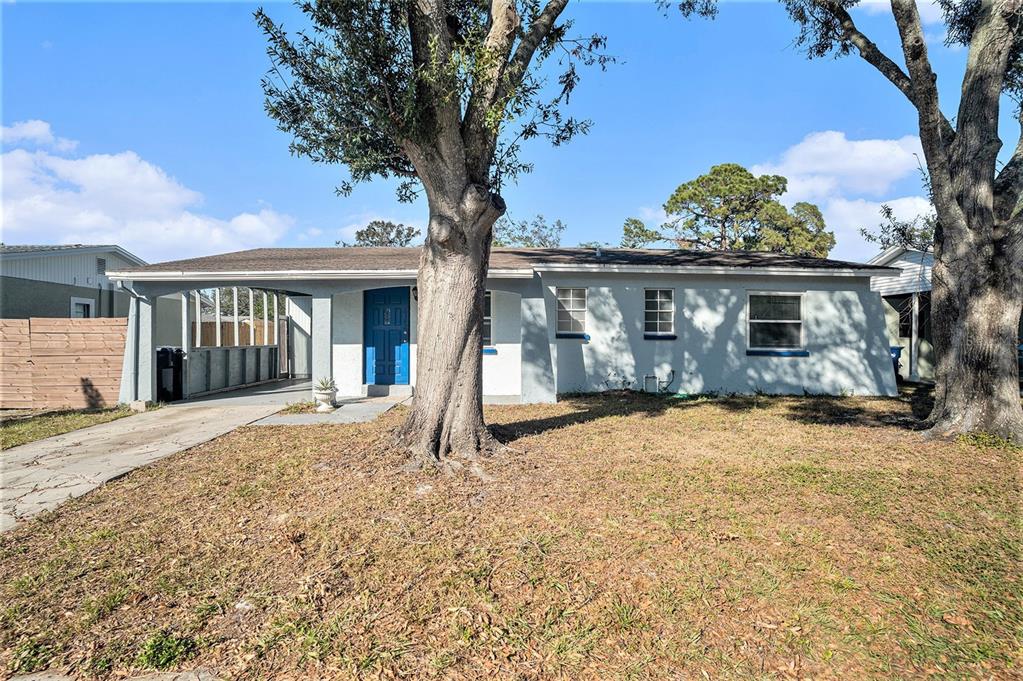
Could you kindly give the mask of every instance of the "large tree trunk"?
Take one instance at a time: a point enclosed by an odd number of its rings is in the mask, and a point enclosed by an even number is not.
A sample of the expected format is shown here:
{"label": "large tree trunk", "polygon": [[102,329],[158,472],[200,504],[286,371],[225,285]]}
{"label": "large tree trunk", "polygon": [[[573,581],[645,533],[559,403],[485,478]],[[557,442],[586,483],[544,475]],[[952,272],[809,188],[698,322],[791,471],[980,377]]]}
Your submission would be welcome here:
{"label": "large tree trunk", "polygon": [[504,209],[503,200],[477,185],[469,185],[459,202],[431,202],[431,221],[419,266],[416,387],[411,412],[397,433],[398,441],[410,451],[415,461],[425,464],[435,464],[450,456],[470,459],[496,445],[485,424],[482,411],[482,334],[485,285],[493,225]]}
{"label": "large tree trunk", "polygon": [[965,252],[949,253],[938,240],[932,279],[932,334],[937,364],[935,368],[935,403],[927,422],[931,435],[948,436],[960,433],[984,432],[1023,444],[1023,411],[1021,407],[1017,353],[1017,337],[1023,300],[1023,272],[1017,271],[1002,258],[991,256],[991,247]]}

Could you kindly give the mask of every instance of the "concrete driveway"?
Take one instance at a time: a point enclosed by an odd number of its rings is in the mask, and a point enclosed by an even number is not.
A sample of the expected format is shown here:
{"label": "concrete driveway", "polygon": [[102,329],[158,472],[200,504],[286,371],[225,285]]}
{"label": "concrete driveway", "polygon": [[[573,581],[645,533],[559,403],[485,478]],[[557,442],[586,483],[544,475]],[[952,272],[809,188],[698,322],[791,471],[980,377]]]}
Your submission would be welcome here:
{"label": "concrete driveway", "polygon": [[196,400],[172,404],[159,409],[19,446],[0,453],[0,531],[6,531],[21,521],[43,511],[53,509],[67,499],[83,495],[107,481],[140,467],[212,439],[277,412],[288,403],[309,398],[309,381],[282,381]]}

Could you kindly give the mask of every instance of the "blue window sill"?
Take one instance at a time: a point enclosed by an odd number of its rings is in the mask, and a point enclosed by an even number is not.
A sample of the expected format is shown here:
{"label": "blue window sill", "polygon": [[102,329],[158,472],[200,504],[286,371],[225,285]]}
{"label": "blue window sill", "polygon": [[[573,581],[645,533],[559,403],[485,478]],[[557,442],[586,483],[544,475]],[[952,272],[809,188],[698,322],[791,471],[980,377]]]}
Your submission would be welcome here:
{"label": "blue window sill", "polygon": [[811,354],[806,350],[746,350],[746,356],[760,356],[783,357],[807,357]]}
{"label": "blue window sill", "polygon": [[583,333],[556,333],[556,339],[567,339],[590,340],[589,334]]}
{"label": "blue window sill", "polygon": [[644,340],[677,340],[677,335],[673,334],[644,334]]}
{"label": "blue window sill", "polygon": [[498,353],[497,349],[493,347],[485,347],[481,350],[483,355],[497,355]]}

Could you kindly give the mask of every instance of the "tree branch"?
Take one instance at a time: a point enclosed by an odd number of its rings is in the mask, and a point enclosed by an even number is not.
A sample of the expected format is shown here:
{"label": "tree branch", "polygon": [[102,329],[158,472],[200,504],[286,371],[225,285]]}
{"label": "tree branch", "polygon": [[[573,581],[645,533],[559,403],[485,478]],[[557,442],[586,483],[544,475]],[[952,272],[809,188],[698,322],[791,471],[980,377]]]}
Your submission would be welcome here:
{"label": "tree branch", "polygon": [[480,59],[486,60],[486,67],[477,76],[467,106],[462,128],[462,138],[467,150],[468,173],[472,182],[485,183],[496,144],[497,130],[488,130],[487,117],[497,102],[497,96],[520,24],[520,19],[515,6],[515,0],[492,0],[490,11],[490,27],[482,49]]}
{"label": "tree branch", "polygon": [[999,108],[1014,38],[1013,31],[1005,17],[1009,10],[1006,1],[982,2],[971,38],[957,120],[959,134],[952,151],[952,172],[959,175],[962,192],[961,203],[972,225],[993,225],[995,208],[994,186],[997,157],[1002,145],[998,130]]}
{"label": "tree branch", "polygon": [[550,0],[546,6],[530,25],[522,37],[508,66],[504,81],[497,92],[497,101],[502,101],[510,95],[520,84],[536,51],[543,40],[552,30],[556,21],[567,5],[568,0]]}
{"label": "tree branch", "polygon": [[941,135],[947,122],[940,110],[935,74],[930,65],[918,11],[915,0],[890,0],[900,36],[912,86],[912,100],[917,109],[921,140],[927,162],[931,185],[932,195],[944,232],[967,227],[966,219],[958,203],[953,183],[947,144]]}
{"label": "tree branch", "polygon": [[[912,80],[901,67],[879,49],[875,43],[859,30],[851,16],[841,3],[833,0],[826,0],[822,5],[839,23],[843,32],[843,38],[856,47],[862,59],[871,65],[901,91],[915,107],[916,104]],[[942,114],[942,131],[943,141],[946,146],[951,143],[955,136],[954,128]]]}

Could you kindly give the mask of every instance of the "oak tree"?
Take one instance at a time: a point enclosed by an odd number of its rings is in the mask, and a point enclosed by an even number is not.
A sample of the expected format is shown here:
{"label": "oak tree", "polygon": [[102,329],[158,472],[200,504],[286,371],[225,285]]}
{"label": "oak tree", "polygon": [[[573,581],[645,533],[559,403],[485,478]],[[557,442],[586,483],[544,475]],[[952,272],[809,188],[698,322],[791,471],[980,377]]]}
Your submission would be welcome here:
{"label": "oak tree", "polygon": [[1018,0],[937,0],[944,13],[948,42],[967,48],[957,108],[948,116],[940,105],[937,78],[932,66],[917,4],[912,0],[891,0],[891,12],[900,37],[901,55],[887,55],[856,23],[850,12],[857,0],[783,0],[787,10],[800,29],[798,40],[811,57],[856,53],[904,95],[915,110],[936,217],[933,230],[932,321],[936,383],[934,408],[927,420],[932,435],[981,431],[1023,443],[1023,411],[1021,407],[1016,346],[1023,296],[1023,135],[1003,165],[998,160],[1003,144],[999,124],[1001,107],[1009,102],[1023,125],[1023,4]]}
{"label": "oak tree", "polygon": [[436,462],[449,455],[472,456],[497,444],[485,426],[482,410],[481,339],[485,285],[494,222],[507,210],[500,192],[502,184],[533,167],[521,156],[523,140],[543,136],[557,146],[586,131],[589,122],[566,115],[564,107],[579,79],[579,65],[607,64],[603,35],[577,36],[562,15],[569,0],[326,0],[298,3],[310,25],[305,31],[290,35],[261,9],[255,15],[267,38],[272,66],[263,81],[267,112],[292,137],[291,150],[316,162],[346,165],[350,176],[338,189],[349,193],[353,184],[375,178],[397,178],[402,200],[425,193],[430,212],[418,273],[418,353],[415,400],[397,437],[418,462]]}

